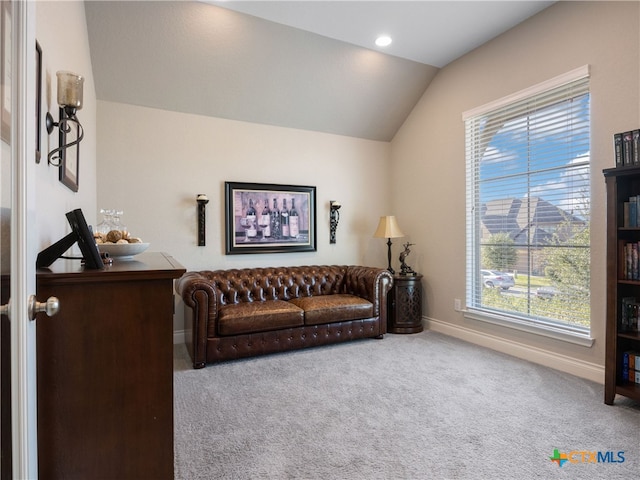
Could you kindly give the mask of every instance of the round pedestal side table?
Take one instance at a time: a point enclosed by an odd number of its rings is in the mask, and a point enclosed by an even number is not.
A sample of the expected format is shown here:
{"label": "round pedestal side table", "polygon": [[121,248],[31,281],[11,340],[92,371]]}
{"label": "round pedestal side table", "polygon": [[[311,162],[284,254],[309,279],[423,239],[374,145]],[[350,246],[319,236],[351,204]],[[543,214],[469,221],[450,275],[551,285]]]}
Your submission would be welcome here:
{"label": "round pedestal side table", "polygon": [[422,296],[421,281],[422,275],[394,275],[394,284],[388,295],[388,316],[387,329],[389,333],[399,333],[404,334],[421,332],[423,330],[422,319]]}

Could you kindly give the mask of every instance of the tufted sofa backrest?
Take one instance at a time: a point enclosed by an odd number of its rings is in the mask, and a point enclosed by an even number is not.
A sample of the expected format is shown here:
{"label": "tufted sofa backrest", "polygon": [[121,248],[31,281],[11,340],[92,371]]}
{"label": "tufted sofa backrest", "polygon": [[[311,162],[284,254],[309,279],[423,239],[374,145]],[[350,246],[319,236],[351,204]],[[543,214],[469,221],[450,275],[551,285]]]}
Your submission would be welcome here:
{"label": "tufted sofa backrest", "polygon": [[295,267],[279,267],[236,269],[209,271],[199,272],[209,279],[215,287],[218,294],[217,302],[220,306],[244,302],[259,302],[269,300],[288,300],[294,298],[343,293],[347,266],[297,266]]}

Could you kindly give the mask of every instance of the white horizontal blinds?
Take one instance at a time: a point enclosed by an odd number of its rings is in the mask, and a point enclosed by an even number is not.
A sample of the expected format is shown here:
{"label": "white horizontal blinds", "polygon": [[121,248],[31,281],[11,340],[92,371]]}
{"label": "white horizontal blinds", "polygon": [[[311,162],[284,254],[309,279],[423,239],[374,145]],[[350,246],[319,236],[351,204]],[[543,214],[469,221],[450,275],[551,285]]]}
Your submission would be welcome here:
{"label": "white horizontal blinds", "polygon": [[[497,102],[493,108],[480,108],[465,115],[467,170],[468,233],[467,238],[467,307],[502,313],[536,322],[551,322],[579,328],[589,328],[588,285],[590,201],[590,130],[588,69],[579,70],[574,80],[563,79],[546,89],[532,89],[533,95],[516,95],[513,102]],[[501,292],[483,287],[482,269],[489,269],[517,273],[517,285]]]}

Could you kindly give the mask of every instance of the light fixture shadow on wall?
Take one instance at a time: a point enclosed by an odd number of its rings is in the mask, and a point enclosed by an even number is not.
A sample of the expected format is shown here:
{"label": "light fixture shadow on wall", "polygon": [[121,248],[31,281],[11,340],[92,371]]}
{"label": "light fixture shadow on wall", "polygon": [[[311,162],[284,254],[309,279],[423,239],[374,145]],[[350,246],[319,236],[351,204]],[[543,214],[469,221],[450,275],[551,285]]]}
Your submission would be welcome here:
{"label": "light fixture shadow on wall", "polygon": [[[84,135],[83,129],[76,116],[76,112],[82,108],[83,96],[83,89],[84,77],[75,73],[63,71],[56,72],[57,80],[57,101],[59,105],[59,121],[55,122],[51,113],[47,112],[46,117],[46,127],[48,134],[52,133],[55,127],[59,127],[59,147],[49,152],[48,157],[48,164],[58,167],[62,164],[62,154],[64,150],[80,143]],[[78,132],[77,139],[65,144],[66,136],[72,129],[71,125],[76,125]]]}
{"label": "light fixture shadow on wall", "polygon": [[336,230],[338,225],[339,219],[339,210],[341,207],[341,203],[337,201],[332,200],[330,203],[330,244],[336,244]]}

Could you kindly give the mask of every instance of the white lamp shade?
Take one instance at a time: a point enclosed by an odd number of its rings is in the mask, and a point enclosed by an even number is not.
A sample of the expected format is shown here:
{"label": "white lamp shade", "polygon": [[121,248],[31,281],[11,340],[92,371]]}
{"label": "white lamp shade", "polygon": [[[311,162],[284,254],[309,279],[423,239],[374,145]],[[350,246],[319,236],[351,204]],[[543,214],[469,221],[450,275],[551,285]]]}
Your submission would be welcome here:
{"label": "white lamp shade", "polygon": [[404,237],[405,235],[400,229],[397,223],[395,216],[381,216],[378,226],[374,234],[374,238],[393,238]]}

